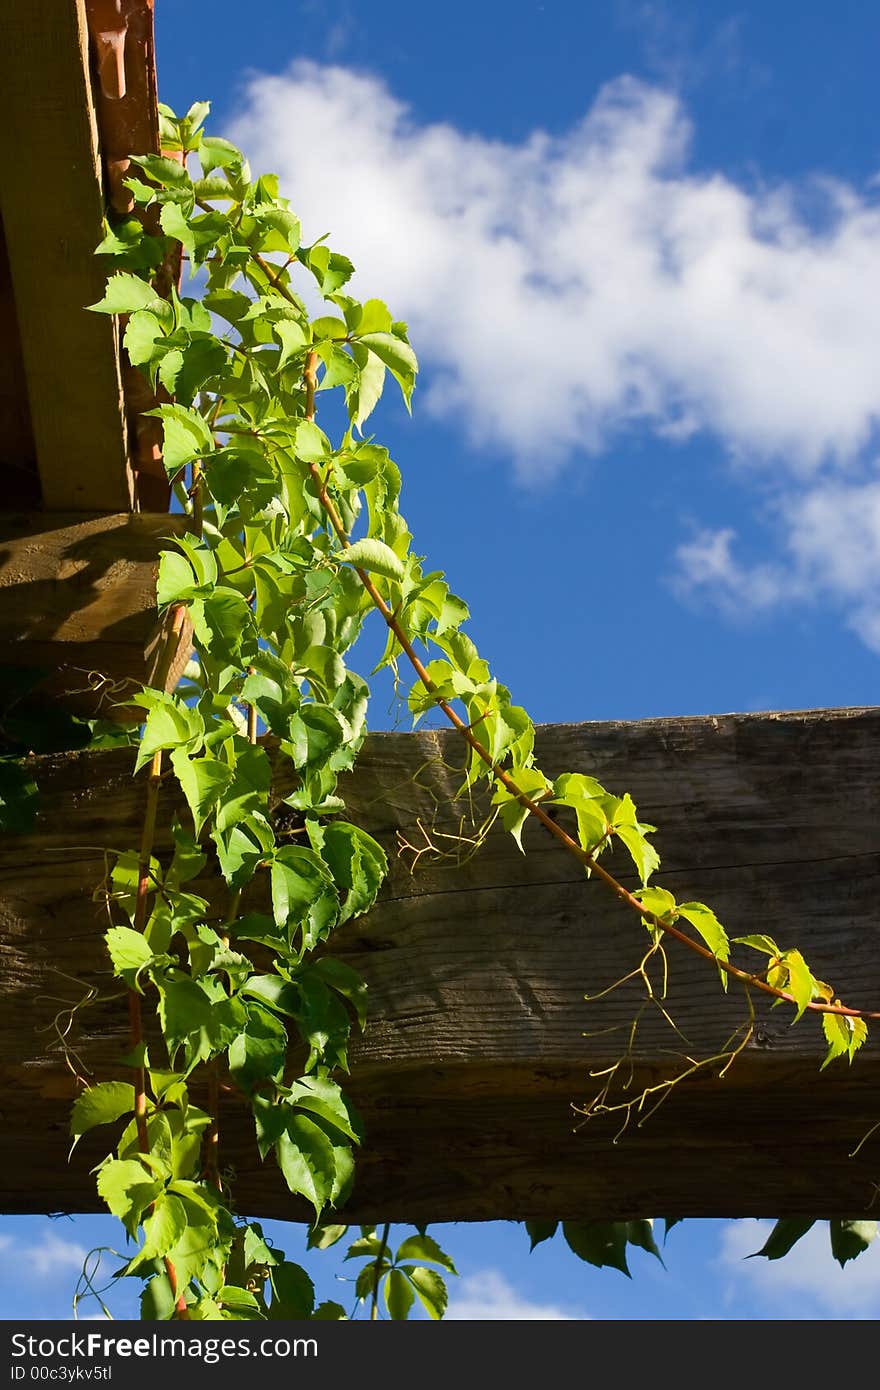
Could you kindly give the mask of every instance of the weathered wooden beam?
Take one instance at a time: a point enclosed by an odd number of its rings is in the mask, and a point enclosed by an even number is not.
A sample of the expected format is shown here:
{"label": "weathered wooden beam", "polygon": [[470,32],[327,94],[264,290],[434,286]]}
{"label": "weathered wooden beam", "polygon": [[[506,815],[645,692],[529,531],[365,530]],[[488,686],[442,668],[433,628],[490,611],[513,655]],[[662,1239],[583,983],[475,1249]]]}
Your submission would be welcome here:
{"label": "weathered wooden beam", "polygon": [[2,346],[0,353],[0,465],[5,507],[29,507],[39,505],[40,487],[36,464],[36,452],[27,397],[26,381],[21,356],[20,337],[2,217],[0,212],[0,342]]}
{"label": "weathered wooden beam", "polygon": [[134,504],[134,480],[126,449],[125,407],[121,382],[117,323],[109,317],[84,311],[103,296],[105,272],[93,252],[101,238],[104,207],[98,131],[91,87],[84,0],[30,0],[4,8],[0,54],[0,104],[6,150],[0,193],[44,506],[57,511],[126,510]]}
{"label": "weathered wooden beam", "polygon": [[[35,688],[42,699],[50,699],[77,714],[120,719],[125,715],[118,703],[152,677],[159,649],[155,596],[158,555],[164,538],[184,532],[190,524],[185,516],[122,513],[97,515],[0,514],[0,666],[42,668],[45,673]],[[169,688],[177,682],[190,650],[186,645],[169,677]]]}
{"label": "weathered wooden beam", "polygon": [[[880,1132],[849,1156],[880,1115],[880,1031],[852,1064],[819,1069],[825,1046],[815,1019],[790,1027],[791,1011],[755,998],[755,1036],[722,1081],[711,1068],[683,1082],[642,1128],[634,1121],[616,1144],[620,1116],[581,1123],[574,1109],[598,1089],[590,1075],[618,1059],[644,995],[635,982],[585,1003],[635,967],[649,941],[641,924],[536,826],[527,827],[525,856],[496,828],[470,856],[468,806],[455,800],[462,756],[454,733],[372,734],[344,790],[350,815],[384,842],[392,868],[376,910],[341,929],[329,947],[366,976],[370,994],[369,1028],[352,1049],[351,1090],[365,1118],[367,1138],[346,1219],[405,1221],[561,1217],[852,1215],[867,1211],[877,1191]],[[596,773],[611,790],[632,790],[643,817],[658,824],[663,882],[680,897],[710,902],[733,935],[759,930],[801,947],[815,970],[853,1004],[880,1007],[880,859],[876,783],[880,710],[847,710],[541,727],[538,760],[551,776],[567,768]],[[130,777],[130,754],[65,755],[31,761],[42,799],[37,831],[0,844],[0,1070],[0,1210],[92,1210],[96,1203],[89,1169],[110,1142],[101,1132],[88,1136],[67,1165],[67,1103],[77,1088],[64,1060],[61,1032],[78,1056],[74,1066],[110,1077],[125,1046],[125,1004],[114,993],[100,938],[108,916],[101,889],[105,851],[136,844],[144,788]],[[711,1056],[745,1017],[745,999],[737,987],[724,994],[712,968],[675,944],[670,945],[668,1007],[687,1043],[649,1006],[635,1038],[631,1095],[681,1068],[683,1055]],[[222,1161],[233,1169],[239,1211],[306,1220],[270,1163],[258,1163],[247,1110],[229,1099],[222,1114]],[[413,858],[401,845],[425,846],[424,831],[446,856]],[[91,986],[100,998],[70,1016]],[[201,889],[221,903],[222,891],[212,878]],[[175,796],[170,784],[163,793],[163,824]]]}

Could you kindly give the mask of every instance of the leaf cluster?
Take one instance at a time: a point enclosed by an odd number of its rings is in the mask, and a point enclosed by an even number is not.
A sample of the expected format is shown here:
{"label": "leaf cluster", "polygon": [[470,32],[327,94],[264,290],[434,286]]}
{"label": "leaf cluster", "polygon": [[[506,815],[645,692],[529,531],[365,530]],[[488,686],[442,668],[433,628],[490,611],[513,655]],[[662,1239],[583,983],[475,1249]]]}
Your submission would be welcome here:
{"label": "leaf cluster", "polygon": [[[463,630],[469,611],[438,570],[426,570],[399,507],[401,470],[364,429],[390,377],[409,409],[419,367],[405,327],[380,300],[351,296],[352,263],[320,239],[308,246],[274,174],[253,178],[243,153],[203,129],[208,104],[199,102],[180,118],[162,107],[162,155],[133,156],[137,173],[126,180],[140,213],[107,226],[98,251],[108,268],[106,294],[92,310],[121,317],[126,354],[159,393],[164,468],[192,531],[170,540],[160,559],[157,594],[160,613],[187,611],[196,652],[186,683],[173,692],[145,688],[135,771],[167,760],[189,812],[189,824],[175,826],[173,855],[121,852],[112,869],[107,947],[115,976],[155,1006],[161,1040],[127,1059],[146,1083],[100,1082],[79,1096],[70,1125],[74,1143],[96,1127],[125,1120],[120,1139],[96,1169],[99,1192],[138,1249],[120,1273],[145,1279],[145,1316],[211,1318],[339,1315],[334,1304],[315,1309],[309,1277],[266,1244],[257,1224],[239,1222],[210,1150],[214,1116],[191,1100],[200,1076],[222,1074],[252,1109],[257,1145],[319,1218],[344,1202],[351,1188],[361,1123],[341,1088],[352,1026],[365,1024],[365,985],[329,953],[335,928],[374,905],[388,867],[383,847],[344,816],[338,777],[353,766],[367,730],[369,684],[346,663],[369,613],[378,607],[388,632],[377,670],[410,659],[417,673],[407,699],[414,722],[439,703],[467,735],[463,790],[487,781],[496,815],[518,843],[537,807],[565,829],[590,875],[604,855],[617,855],[639,882],[631,898],[655,938],[684,920],[727,979],[731,942],[712,909],[652,884],[660,857],[630,795],[613,795],[594,778],[574,771],[550,779],[534,763],[535,728]],[[433,1318],[442,1316],[451,1261],[422,1230],[390,1253],[385,1237],[368,1227],[346,1256],[367,1260],[356,1279],[357,1300],[404,1319],[417,1299]],[[628,1243],[659,1256],[648,1221],[563,1223],[564,1238],[580,1258],[626,1270]],[[738,943],[767,955],[762,980],[794,1000],[798,1017],[814,1001],[833,998],[795,950],[781,951],[768,938],[744,937]],[[829,1057],[852,1056],[865,1037],[864,1020],[823,1014]],[[181,247],[198,293],[157,294],[154,274]],[[336,444],[316,423],[316,403],[334,391],[346,421]],[[227,910],[217,913],[199,880],[212,869],[226,884]]]}

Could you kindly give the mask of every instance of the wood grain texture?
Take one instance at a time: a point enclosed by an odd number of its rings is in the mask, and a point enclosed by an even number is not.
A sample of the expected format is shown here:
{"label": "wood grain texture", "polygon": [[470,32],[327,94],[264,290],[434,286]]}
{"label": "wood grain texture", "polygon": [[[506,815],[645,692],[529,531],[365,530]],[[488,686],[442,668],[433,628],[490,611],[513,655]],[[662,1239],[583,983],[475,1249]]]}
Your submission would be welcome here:
{"label": "wood grain texture", "polygon": [[[149,679],[157,657],[159,628],[155,597],[159,553],[166,538],[189,529],[187,517],[122,513],[93,516],[78,514],[0,514],[0,664],[44,668],[47,674],[38,687],[38,693],[80,714],[123,717],[114,704]],[[171,679],[176,684],[182,666],[179,661]],[[184,664],[190,647],[180,653]]]}
{"label": "wood grain texture", "polygon": [[44,506],[57,511],[129,510],[133,503],[133,479],[127,456],[116,320],[84,310],[103,297],[105,273],[93,251],[101,238],[104,206],[96,117],[92,98],[83,0],[30,0],[4,7],[0,53],[0,98],[5,142],[11,156],[5,160],[0,193]]}
{"label": "wood grain texture", "polygon": [[[869,1210],[880,1174],[880,1134],[847,1156],[880,1115],[880,1031],[853,1063],[818,1071],[826,1048],[815,1019],[790,1027],[791,1011],[757,999],[755,1039],[721,1081],[709,1069],[681,1085],[643,1127],[634,1124],[614,1143],[619,1118],[582,1121],[576,1110],[598,1087],[589,1074],[614,1062],[643,997],[633,984],[585,1003],[634,967],[648,941],[642,925],[536,826],[526,829],[524,856],[497,830],[465,864],[422,856],[412,874],[398,838],[418,843],[423,825],[437,844],[452,849],[469,808],[455,801],[462,751],[454,733],[372,734],[344,790],[351,815],[384,842],[392,867],[376,910],[337,932],[331,950],[364,973],[371,993],[369,1027],[352,1048],[351,1091],[363,1114],[368,1136],[346,1219],[403,1221],[559,1217],[854,1215]],[[875,767],[880,710],[848,710],[541,727],[538,734],[539,763],[550,775],[566,769],[596,773],[612,791],[632,790],[643,817],[660,826],[661,880],[679,896],[711,903],[733,935],[762,930],[802,949],[813,967],[850,1003],[880,1007],[880,840]],[[32,761],[43,802],[37,831],[0,846],[0,996],[3,1000],[0,1207],[8,1211],[91,1210],[96,1204],[88,1169],[106,1151],[106,1136],[89,1135],[66,1165],[66,1102],[76,1090],[51,1025],[93,985],[102,997],[76,1014],[69,1036],[84,1068],[107,1078],[125,1047],[125,1003],[115,998],[100,938],[108,915],[101,891],[105,851],[136,844],[143,789],[130,777],[130,754],[62,755]],[[681,1053],[713,1054],[745,1015],[742,991],[723,993],[712,968],[674,944],[669,948],[669,1008],[689,1045],[672,1031],[657,1009],[646,1009],[636,1037],[632,1094],[681,1067]],[[248,1111],[229,1098],[222,1121],[222,1160],[234,1173],[239,1210],[256,1215],[307,1219],[270,1164],[256,1160]],[[202,889],[220,903],[217,882]]]}
{"label": "wood grain texture", "polygon": [[3,221],[0,213],[0,363],[0,470],[2,474],[5,506],[26,507],[39,505],[40,489],[36,463],[36,450],[28,405],[26,381],[21,355],[20,337]]}

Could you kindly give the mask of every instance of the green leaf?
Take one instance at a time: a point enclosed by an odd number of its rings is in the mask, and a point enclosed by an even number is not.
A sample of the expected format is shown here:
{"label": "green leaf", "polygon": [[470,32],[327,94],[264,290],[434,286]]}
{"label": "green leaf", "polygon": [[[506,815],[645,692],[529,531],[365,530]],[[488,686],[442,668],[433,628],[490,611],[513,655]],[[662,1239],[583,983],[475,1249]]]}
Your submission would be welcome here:
{"label": "green leaf", "polygon": [[364,538],[340,551],[340,558],[356,567],[372,572],[378,573],[393,580],[402,581],[405,573],[403,563],[391,548],[382,541],[369,538]]}
{"label": "green leaf", "polygon": [[785,1218],[777,1221],[761,1249],[746,1258],[763,1256],[770,1260],[782,1258],[806,1233],[815,1223],[814,1218]]}
{"label": "green leaf", "polygon": [[234,1081],[245,1094],[249,1094],[255,1086],[269,1079],[281,1083],[287,1052],[288,1038],[284,1024],[268,1009],[264,1009],[257,1005],[250,1005],[246,1029],[230,1045],[228,1052],[229,1069]]}
{"label": "green leaf", "polygon": [[384,851],[375,840],[359,827],[339,821],[328,824],[323,832],[322,856],[329,866],[343,901],[343,907],[339,917],[340,924],[368,910],[374,903],[380,886],[387,872],[388,864]]}
{"label": "green leaf", "polygon": [[229,169],[236,171],[245,163],[243,153],[227,140],[220,137],[203,137],[200,143],[198,156],[203,174],[208,175],[214,168]]}
{"label": "green leaf", "polygon": [[206,458],[214,449],[213,437],[206,420],[192,408],[176,404],[164,404],[143,413],[161,419],[163,424],[163,462],[167,473],[171,478],[183,467],[194,460]]}
{"label": "green leaf", "polygon": [[159,991],[159,1017],[169,1054],[173,1058],[183,1046],[188,1064],[197,1059],[205,1060],[228,1047],[242,1030],[245,1021],[244,1006],[241,1000],[226,997],[219,980],[208,976],[198,981],[182,974],[177,978],[156,978]]}
{"label": "green leaf", "polygon": [[[274,842],[273,832],[263,817],[253,812],[248,816],[246,826],[234,825],[227,831],[215,827],[210,833],[216,847],[221,871],[228,884],[233,887],[242,887],[252,875],[257,866],[271,853]],[[221,809],[221,814],[228,804],[228,800]]]}
{"label": "green leaf", "polygon": [[399,1263],[404,1260],[420,1260],[438,1264],[454,1276],[458,1272],[452,1260],[431,1237],[425,1234],[419,1234],[405,1238],[398,1248],[395,1257],[395,1262]]}
{"label": "green leaf", "polygon": [[433,1320],[441,1320],[446,1310],[448,1298],[446,1284],[442,1277],[433,1270],[423,1267],[406,1267],[404,1271],[423,1305]]}
{"label": "green leaf", "polygon": [[203,597],[194,598],[189,607],[196,641],[204,654],[208,654],[217,665],[244,665],[257,650],[257,637],[252,613],[245,597],[229,586],[218,585]]}
{"label": "green leaf", "polygon": [[857,1219],[853,1220],[834,1219],[829,1222],[830,1243],[833,1256],[842,1268],[849,1261],[863,1253],[877,1236],[878,1224],[876,1220]]}
{"label": "green leaf", "polygon": [[213,378],[221,377],[226,367],[226,350],[221,343],[205,338],[199,338],[191,341],[185,348],[168,352],[158,368],[159,380],[169,393],[174,395],[181,404],[190,405],[198,391]]}
{"label": "green leaf", "polygon": [[685,917],[695,928],[709,948],[718,959],[725,961],[729,958],[730,945],[726,932],[713,911],[702,903],[689,902],[677,905],[677,914]]}
{"label": "green leaf", "polygon": [[161,1321],[170,1320],[174,1314],[176,1302],[166,1273],[151,1278],[144,1287],[140,1301],[140,1318],[145,1321]]}
{"label": "green leaf", "polygon": [[405,401],[408,409],[418,369],[418,364],[415,353],[408,343],[389,333],[371,333],[359,336],[358,343],[377,356],[392,373],[400,386]]}
{"label": "green leaf", "polygon": [[277,1161],[290,1191],[304,1196],[313,1205],[317,1217],[330,1196],[333,1188],[336,1169],[333,1145],[318,1124],[301,1113],[290,1116],[275,1146]]}
{"label": "green leaf", "polygon": [[77,1139],[94,1127],[111,1122],[134,1110],[135,1100],[134,1087],[128,1083],[112,1081],[91,1086],[79,1095],[73,1105],[70,1123],[70,1134]]}
{"label": "green leaf", "polygon": [[198,836],[206,820],[234,778],[232,769],[224,762],[209,755],[191,758],[185,748],[177,747],[171,751],[171,762],[193,817],[194,833]]}
{"label": "green leaf", "polygon": [[[672,893],[667,890],[657,887],[645,887],[635,891],[633,895],[642,905],[660,921],[674,922],[677,911],[676,901]],[[646,922],[647,929],[652,930],[652,924]]]}
{"label": "green leaf", "polygon": [[295,1018],[300,1011],[302,1001],[298,988],[275,973],[270,975],[252,975],[242,989],[242,993],[257,999],[273,1010]]}
{"label": "green leaf", "polygon": [[86,307],[93,311],[117,315],[163,304],[155,289],[146,281],[134,275],[126,273],[116,273],[108,281],[103,299],[97,303]]}
{"label": "green leaf", "polygon": [[578,1257],[597,1267],[611,1266],[631,1278],[626,1259],[627,1223],[622,1221],[603,1221],[596,1220],[585,1222],[563,1222],[563,1234],[569,1246]]}
{"label": "green leaf", "polygon": [[331,452],[329,440],[320,428],[310,420],[303,420],[297,425],[295,445],[297,457],[308,463],[319,463],[325,460]]}
{"label": "green leaf", "polygon": [[160,556],[157,590],[157,601],[160,608],[170,603],[193,596],[195,589],[195,581],[192,569],[187,559],[176,551],[163,551]]}
{"label": "green leaf", "polygon": [[[851,1064],[855,1053],[864,1042],[867,1036],[867,1025],[865,1021],[848,1015],[841,1015],[823,1011],[821,1018],[823,1031],[829,1046],[828,1051],[821,1065],[820,1070],[824,1069],[831,1061],[840,1056],[847,1055]],[[835,1000],[835,1004],[839,1005],[841,1001]]]}
{"label": "green leaf", "polygon": [[352,347],[352,355],[358,367],[358,376],[346,394],[346,402],[353,423],[359,430],[372,412],[381,397],[385,380],[386,368],[378,357],[356,344]]}
{"label": "green leaf", "polygon": [[335,1223],[321,1223],[309,1230],[307,1240],[307,1248],[327,1249],[331,1247],[344,1238],[350,1228],[346,1225]]}
{"label": "green leaf", "polygon": [[245,1268],[255,1263],[269,1268],[284,1263],[284,1252],[269,1245],[263,1235],[261,1226],[254,1222],[245,1227],[242,1252]]}
{"label": "green leaf", "polygon": [[302,1078],[290,1088],[289,1103],[298,1109],[307,1111],[325,1121],[328,1129],[337,1131],[357,1143],[360,1137],[353,1123],[350,1108],[338,1085],[333,1081],[317,1076],[308,1076]]}
{"label": "green leaf", "polygon": [[308,345],[308,338],[305,329],[296,319],[283,319],[273,325],[273,331],[281,346],[281,351],[278,362],[279,370],[283,369],[291,359],[304,352]]}
{"label": "green leaf", "polygon": [[204,727],[198,711],[187,706],[175,696],[156,690],[145,690],[141,694],[131,697],[131,702],[147,709],[148,713],[138,752],[135,767],[136,773],[148,762],[157,751],[195,743],[201,735]]}
{"label": "green leaf", "polygon": [[733,938],[734,943],[748,946],[772,957],[780,957],[783,953],[774,940],[766,934],[752,934]]}
{"label": "green leaf", "polygon": [[310,907],[318,901],[332,884],[329,872],[321,859],[310,850],[299,846],[286,846],[277,850],[271,866],[271,886],[274,918],[278,926],[301,922]]}
{"label": "green leaf", "polygon": [[253,817],[255,813],[264,816],[268,813],[268,797],[272,775],[271,765],[265,748],[249,744],[244,738],[236,737],[232,741],[235,757],[235,765],[232,779],[223,797],[223,803],[217,814],[217,825],[220,831],[231,830],[247,821],[250,828],[254,830]]}
{"label": "green leaf", "polygon": [[389,1317],[393,1320],[406,1320],[414,1301],[414,1292],[413,1287],[406,1275],[399,1269],[391,1269],[386,1277],[384,1285],[384,1298]]}
{"label": "green leaf", "polygon": [[787,989],[795,998],[797,1005],[795,1020],[800,1018],[813,998],[815,980],[800,951],[794,949],[785,952],[782,960],[788,971]]}
{"label": "green leaf", "polygon": [[266,231],[261,243],[261,250],[295,252],[299,249],[301,237],[301,224],[299,219],[285,207],[279,206],[261,208],[259,215],[259,223]]}
{"label": "green leaf", "polygon": [[142,1252],[145,1258],[155,1258],[164,1256],[173,1248],[184,1234],[187,1224],[186,1210],[182,1201],[171,1193],[162,1193],[156,1200],[152,1213],[144,1220],[144,1229],[145,1241]]}
{"label": "green leaf", "polygon": [[239,1318],[262,1317],[260,1306],[253,1292],[247,1289],[233,1285],[223,1285],[216,1294],[216,1301],[222,1308],[230,1310]]}
{"label": "green leaf", "polygon": [[187,1215],[187,1227],[178,1241],[167,1254],[172,1262],[180,1285],[185,1287],[193,1278],[200,1278],[216,1257],[218,1246],[217,1222],[207,1213],[201,1210],[189,1201],[186,1205]]}
{"label": "green leaf", "polygon": [[375,1231],[371,1230],[369,1234],[364,1234],[352,1241],[347,1250],[344,1259],[367,1258],[375,1261],[382,1254],[385,1249],[384,1243]]}
{"label": "green leaf", "polygon": [[313,339],[315,343],[328,339],[335,341],[344,340],[348,334],[347,326],[342,320],[335,316],[324,316],[313,320],[311,325]]}
{"label": "green leaf", "polygon": [[97,1189],[99,1194],[111,1213],[123,1223],[128,1234],[134,1237],[142,1214],[155,1199],[163,1186],[161,1181],[151,1178],[142,1162],[134,1159],[128,1160],[109,1159],[98,1170]]}
{"label": "green leaf", "polygon": [[380,300],[374,298],[366,301],[363,305],[354,331],[359,335],[374,333],[390,333],[392,325],[392,316],[386,305]]}
{"label": "green leaf", "polygon": [[134,988],[137,973],[153,960],[153,952],[142,933],[131,928],[122,926],[115,926],[108,929],[105,934],[105,939],[115,972]]}
{"label": "green leaf", "polygon": [[162,323],[156,315],[148,310],[138,310],[131,315],[123,336],[124,347],[132,364],[138,366],[150,363],[160,357],[162,352],[161,345],[165,336]]}
{"label": "green leaf", "polygon": [[331,1300],[325,1300],[316,1308],[312,1316],[311,1320],[347,1320],[347,1316],[341,1305]]}
{"label": "green leaf", "polygon": [[639,874],[642,884],[646,885],[653,872],[659,867],[660,857],[653,845],[650,844],[638,828],[632,826],[622,825],[617,828],[615,833],[627,848]]}
{"label": "green leaf", "polygon": [[131,154],[131,159],[140,166],[147,175],[157,183],[173,187],[190,183],[189,176],[183,164],[177,160],[165,156],[153,154],[137,155]]}
{"label": "green leaf", "polygon": [[367,1002],[367,985],[361,976],[348,965],[331,957],[322,957],[312,963],[312,970],[330,987],[348,1001],[354,1010],[359,1025],[362,1030],[366,1025]]}
{"label": "green leaf", "polygon": [[303,769],[328,762],[331,754],[341,747],[345,739],[345,727],[337,711],[326,705],[309,703],[289,715],[284,749],[297,769]]}
{"label": "green leaf", "polygon": [[530,1239],[530,1253],[541,1243],[550,1239],[555,1235],[559,1225],[558,1221],[540,1220],[528,1221],[524,1223]]}
{"label": "green leaf", "polygon": [[285,1261],[270,1268],[270,1278],[273,1297],[269,1309],[269,1320],[305,1320],[311,1317],[314,1307],[315,1292],[312,1280],[306,1271],[300,1266],[289,1261]]}
{"label": "green leaf", "polygon": [[626,1223],[626,1236],[628,1244],[634,1245],[653,1255],[663,1264],[663,1260],[653,1234],[653,1220],[649,1218],[631,1220]]}

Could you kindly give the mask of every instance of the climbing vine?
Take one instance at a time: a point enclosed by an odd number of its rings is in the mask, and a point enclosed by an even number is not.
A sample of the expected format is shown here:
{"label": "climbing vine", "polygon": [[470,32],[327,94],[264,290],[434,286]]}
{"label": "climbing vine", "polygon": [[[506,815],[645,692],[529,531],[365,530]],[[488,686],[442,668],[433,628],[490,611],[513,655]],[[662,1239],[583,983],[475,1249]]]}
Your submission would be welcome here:
{"label": "climbing vine", "polygon": [[[493,814],[520,845],[524,823],[533,817],[637,918],[647,949],[640,973],[653,994],[647,963],[675,943],[702,956],[721,979],[819,1017],[830,1061],[853,1056],[866,1038],[868,1013],[844,1006],[795,948],[754,933],[731,940],[709,905],[684,901],[652,882],[660,860],[630,794],[613,794],[582,772],[548,778],[534,762],[535,727],[462,630],[469,612],[438,571],[425,571],[398,505],[402,475],[386,450],[363,430],[390,377],[409,408],[419,366],[405,327],[379,299],[358,302],[346,290],[354,267],[322,239],[308,246],[274,174],[253,178],[242,152],[201,128],[209,107],[199,102],[182,119],[161,107],[162,154],[132,157],[138,174],[125,180],[141,213],[113,223],[97,251],[111,267],[105,295],[93,310],[123,317],[125,351],[158,393],[165,471],[191,529],[160,556],[157,597],[164,624],[164,654],[153,685],[132,698],[142,718],[134,772],[147,771],[141,845],[116,855],[109,876],[107,950],[129,1001],[128,1078],[88,1085],[72,1107],[72,1140],[101,1125],[125,1122],[113,1151],[97,1166],[97,1190],[136,1248],[119,1273],[143,1281],[142,1315],[152,1318],[339,1318],[350,1315],[336,1302],[317,1306],[308,1273],[265,1240],[259,1224],[240,1218],[223,1160],[223,1105],[230,1088],[252,1108],[258,1151],[314,1209],[311,1244],[326,1249],[347,1235],[331,1218],[350,1193],[363,1125],[343,1089],[351,1031],[365,1024],[365,983],[331,952],[334,929],[373,906],[388,866],[382,846],[346,818],[337,779],[352,768],[366,733],[369,686],[346,662],[369,614],[377,613],[388,634],[379,666],[413,674],[407,700],[414,722],[439,709],[458,732],[466,749],[462,790],[489,783]],[[450,1259],[422,1228],[392,1248],[386,1228],[362,1228],[347,1256],[363,1260],[351,1312],[405,1318],[417,1298],[432,1317],[443,1316]],[[658,1253],[649,1222],[564,1223],[567,1242],[584,1259],[625,1269],[627,1242]],[[182,253],[199,294],[157,293],[156,274]],[[179,784],[189,815],[160,838],[161,803],[169,776]],[[631,892],[599,860],[616,843],[628,852],[642,885]],[[182,685],[164,687],[184,645],[195,650]],[[552,1235],[556,1223],[529,1223],[533,1245]],[[734,944],[758,960],[752,969],[731,959]],[[317,419],[339,422],[335,443]],[[594,1108],[614,1108],[604,1091]]]}

